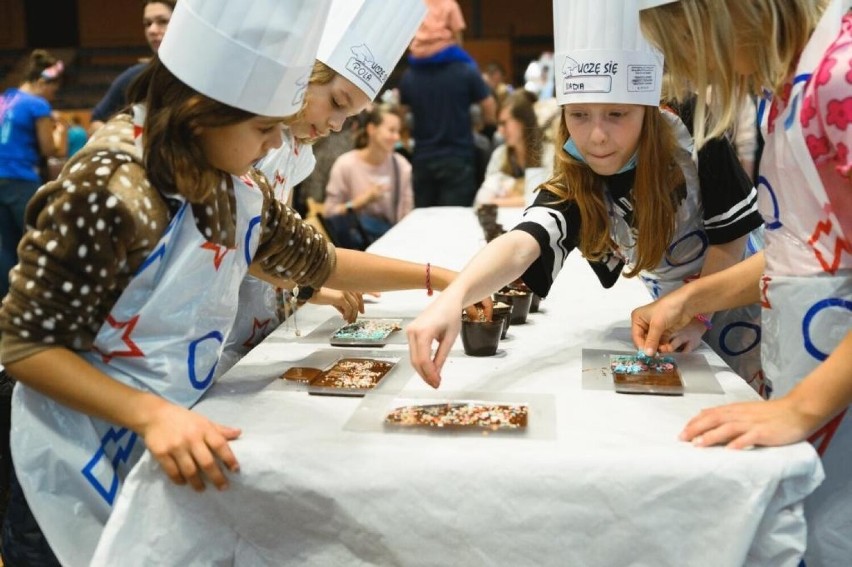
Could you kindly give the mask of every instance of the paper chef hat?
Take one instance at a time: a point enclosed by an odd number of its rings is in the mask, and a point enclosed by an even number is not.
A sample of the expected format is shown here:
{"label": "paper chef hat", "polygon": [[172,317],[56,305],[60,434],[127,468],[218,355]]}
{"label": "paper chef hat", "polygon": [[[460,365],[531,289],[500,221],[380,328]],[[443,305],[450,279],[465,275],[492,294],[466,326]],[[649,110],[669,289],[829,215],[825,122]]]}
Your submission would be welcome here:
{"label": "paper chef hat", "polygon": [[638,0],[553,0],[555,51],[556,98],[559,104],[576,103],[624,103],[657,106],[661,95],[663,67],[663,55],[646,41],[640,30]]}
{"label": "paper chef hat", "polygon": [[638,7],[640,11],[646,9],[653,8],[662,5],[675,2],[679,0],[638,0]]}
{"label": "paper chef hat", "polygon": [[297,112],[301,107],[319,41],[329,10],[330,0],[180,0],[176,6],[158,54],[163,64],[178,78],[196,91],[222,103],[263,116],[286,116]]}
{"label": "paper chef hat", "polygon": [[426,13],[426,6],[423,0],[395,0],[391,2],[384,0],[334,0],[329,18],[320,43],[317,58],[353,83],[372,100],[377,95],[413,37]]}

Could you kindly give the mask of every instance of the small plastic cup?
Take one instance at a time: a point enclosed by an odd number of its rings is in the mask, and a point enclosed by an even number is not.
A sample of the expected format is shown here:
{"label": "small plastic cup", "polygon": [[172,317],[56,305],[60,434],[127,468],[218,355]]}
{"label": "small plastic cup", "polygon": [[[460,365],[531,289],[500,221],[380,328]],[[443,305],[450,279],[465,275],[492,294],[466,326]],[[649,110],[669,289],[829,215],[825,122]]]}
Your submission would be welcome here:
{"label": "small plastic cup", "polygon": [[492,321],[481,321],[471,320],[467,317],[463,315],[462,320],[461,336],[465,354],[478,357],[491,356],[496,354],[500,338],[503,328],[503,317],[498,316],[494,316]]}
{"label": "small plastic cup", "polygon": [[510,318],[510,324],[517,325],[526,323],[527,317],[529,313],[532,300],[532,293],[513,289],[504,289],[499,292],[494,294],[494,299],[497,301],[510,304],[512,307]]}

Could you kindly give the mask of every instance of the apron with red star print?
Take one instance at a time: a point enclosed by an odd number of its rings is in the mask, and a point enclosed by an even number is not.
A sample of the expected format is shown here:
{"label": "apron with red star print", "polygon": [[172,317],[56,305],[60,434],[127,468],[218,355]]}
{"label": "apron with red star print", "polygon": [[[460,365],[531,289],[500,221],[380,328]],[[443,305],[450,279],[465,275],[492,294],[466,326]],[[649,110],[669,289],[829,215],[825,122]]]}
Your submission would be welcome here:
{"label": "apron with red star print", "polygon": [[[111,377],[134,388],[153,392],[176,404],[191,408],[211,385],[224,341],[234,321],[238,290],[258,245],[263,194],[250,179],[232,177],[237,210],[236,247],[229,248],[208,242],[198,230],[191,205],[184,201],[151,254],[147,257],[114,306],[96,336],[93,351],[81,354],[88,362]],[[14,390],[12,449],[17,475],[31,509],[55,554],[64,564],[87,565],[126,476],[146,448],[135,432],[78,412],[20,384]]]}
{"label": "apron with red star print", "polygon": [[[225,347],[216,372],[218,377],[228,370],[250,350],[256,346],[281,324],[278,295],[274,286],[248,274],[239,289],[239,308],[233,328],[226,340]],[[285,130],[282,137],[282,145],[265,156],[256,166],[264,175],[272,188],[275,198],[284,203],[291,204],[293,188],[311,173],[316,163],[311,146],[301,144],[296,141],[291,131]]]}
{"label": "apron with red star print", "polygon": [[[802,124],[809,106],[807,85],[831,44],[838,38],[842,18],[852,5],[852,0],[834,0],[824,14],[800,59],[786,105],[781,111],[774,107],[764,128],[766,143],[758,182],[759,206],[766,223],[766,267],[762,282],[763,368],[772,385],[775,397],[784,395],[826,359],[852,328],[852,235],[844,233],[840,218],[852,212],[834,207],[809,150]],[[821,455],[827,479],[804,503],[808,524],[808,545],[805,557],[807,565],[849,565],[852,552],[852,421],[846,410],[810,438]]]}

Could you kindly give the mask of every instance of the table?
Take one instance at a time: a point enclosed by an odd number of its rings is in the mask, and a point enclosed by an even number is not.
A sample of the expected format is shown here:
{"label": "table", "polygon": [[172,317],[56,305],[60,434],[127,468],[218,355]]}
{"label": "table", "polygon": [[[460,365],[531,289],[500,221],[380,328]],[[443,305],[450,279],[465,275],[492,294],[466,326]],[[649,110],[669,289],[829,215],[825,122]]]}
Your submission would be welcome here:
{"label": "table", "polygon": [[[525,326],[512,326],[499,356],[479,359],[465,356],[458,340],[444,369],[441,389],[544,398],[552,405],[554,435],[531,439],[520,436],[445,434],[416,435],[358,432],[346,427],[364,402],[358,398],[315,396],[285,388],[276,376],[295,361],[329,346],[300,343],[286,323],[226,374],[195,408],[221,423],[242,428],[244,434],[231,445],[242,467],[227,491],[198,493],[172,484],[147,454],[128,477],[96,553],[95,564],[308,565],[625,565],[684,566],[795,565],[806,538],[801,502],[823,479],[818,457],[809,444],[738,452],[720,448],[698,449],[676,439],[685,422],[703,407],[758,397],[705,346],[702,350],[725,394],[691,394],[675,398],[623,395],[581,387],[582,348],[630,349],[629,310],[649,299],[640,281],[622,279],[610,290],[602,290],[588,264],[575,252],[537,314]],[[475,215],[466,208],[417,209],[372,246],[372,252],[460,269],[484,243]],[[414,317],[430,300],[422,290],[388,293],[368,307],[368,316]],[[309,306],[298,313],[303,333],[335,314],[330,308]],[[403,379],[402,392],[420,396],[431,389],[414,373]],[[521,210],[500,210],[500,222],[509,227],[520,217]],[[406,345],[387,345],[381,352],[407,359]]]}

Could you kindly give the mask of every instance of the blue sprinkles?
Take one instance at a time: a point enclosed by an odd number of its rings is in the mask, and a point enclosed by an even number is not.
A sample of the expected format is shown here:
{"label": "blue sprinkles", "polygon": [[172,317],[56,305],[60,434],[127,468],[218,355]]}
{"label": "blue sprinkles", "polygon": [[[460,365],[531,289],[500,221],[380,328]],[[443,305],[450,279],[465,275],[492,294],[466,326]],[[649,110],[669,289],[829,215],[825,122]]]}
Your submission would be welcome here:
{"label": "blue sprinkles", "polygon": [[611,371],[618,374],[671,373],[675,367],[675,361],[673,357],[669,356],[649,356],[639,350],[636,355],[615,355],[611,357]]}

